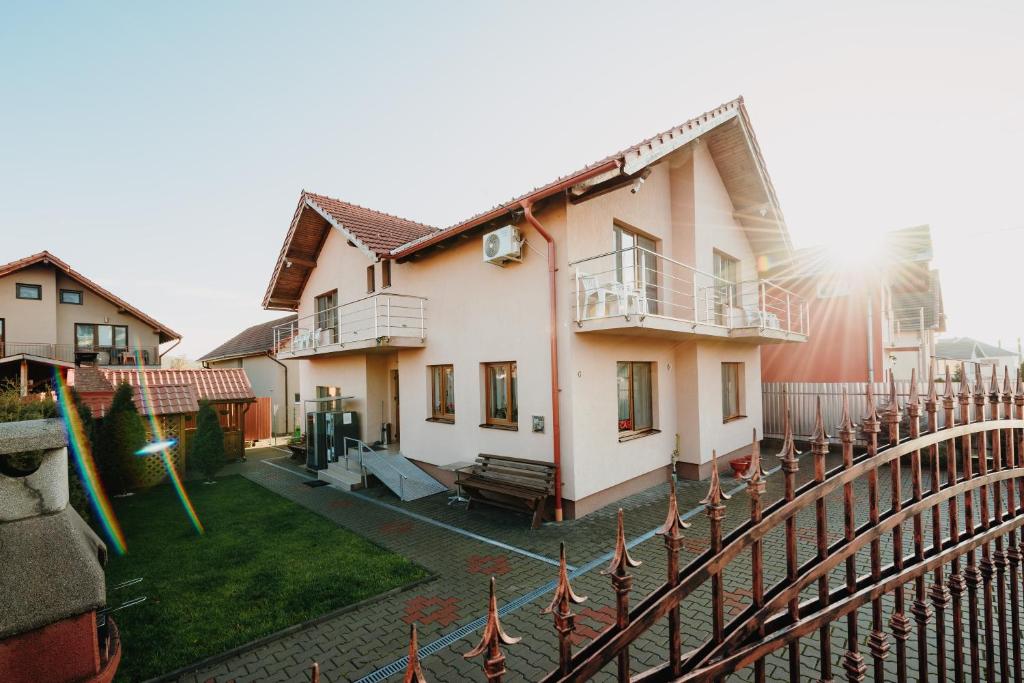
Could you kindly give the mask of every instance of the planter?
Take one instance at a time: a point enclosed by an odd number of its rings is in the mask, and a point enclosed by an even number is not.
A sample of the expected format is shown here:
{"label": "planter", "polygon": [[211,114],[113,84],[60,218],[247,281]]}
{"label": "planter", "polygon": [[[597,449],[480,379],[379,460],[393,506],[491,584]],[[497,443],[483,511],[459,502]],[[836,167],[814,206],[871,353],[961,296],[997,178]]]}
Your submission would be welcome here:
{"label": "planter", "polygon": [[750,456],[744,456],[729,461],[729,464],[733,471],[736,478],[742,477],[746,472],[750,464],[751,459]]}

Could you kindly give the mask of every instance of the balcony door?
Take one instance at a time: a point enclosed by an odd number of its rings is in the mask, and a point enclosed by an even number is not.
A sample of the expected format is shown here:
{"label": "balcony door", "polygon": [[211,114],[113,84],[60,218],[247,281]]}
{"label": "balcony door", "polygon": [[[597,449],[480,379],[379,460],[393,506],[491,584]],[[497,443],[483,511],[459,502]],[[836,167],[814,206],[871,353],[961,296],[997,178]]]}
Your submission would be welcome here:
{"label": "balcony door", "polygon": [[[338,294],[337,289],[319,296],[315,297],[316,322],[317,334],[317,343],[338,343]],[[318,338],[325,334],[327,338]]]}
{"label": "balcony door", "polygon": [[716,279],[714,285],[714,302],[716,323],[722,325],[729,325],[730,308],[738,308],[742,305],[739,299],[736,284],[739,271],[739,260],[716,250],[713,255],[713,266]]}
{"label": "balcony door", "polygon": [[0,318],[0,357],[4,357],[6,355],[5,348],[5,319]]}
{"label": "balcony door", "polygon": [[645,298],[647,313],[658,314],[658,267],[657,246],[655,240],[618,225],[614,225],[614,232],[616,259],[616,279],[628,291],[634,291]]}

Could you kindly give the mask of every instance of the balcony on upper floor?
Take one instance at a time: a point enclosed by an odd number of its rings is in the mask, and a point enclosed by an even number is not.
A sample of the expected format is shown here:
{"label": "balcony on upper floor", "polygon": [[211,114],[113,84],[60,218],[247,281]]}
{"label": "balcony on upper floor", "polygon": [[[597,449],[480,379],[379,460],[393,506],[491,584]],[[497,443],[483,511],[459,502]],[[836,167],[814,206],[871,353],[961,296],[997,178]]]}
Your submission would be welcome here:
{"label": "balcony on upper floor", "polygon": [[707,273],[642,247],[630,247],[571,262],[573,306],[572,313],[579,333],[599,332],[673,338],[728,339],[757,344],[807,341],[809,333],[808,303],[796,294],[768,280],[733,281]]}
{"label": "balcony on upper floor", "polygon": [[159,346],[148,347],[86,344],[58,344],[43,342],[31,342],[7,341],[0,338],[0,362],[23,360],[34,362],[45,362],[66,367],[79,365],[114,366],[159,366],[160,362]]}
{"label": "balcony on upper floor", "polygon": [[279,359],[307,358],[313,356],[331,356],[424,347],[426,336],[426,298],[392,293],[377,293],[339,306],[323,309],[274,328],[274,349]]}

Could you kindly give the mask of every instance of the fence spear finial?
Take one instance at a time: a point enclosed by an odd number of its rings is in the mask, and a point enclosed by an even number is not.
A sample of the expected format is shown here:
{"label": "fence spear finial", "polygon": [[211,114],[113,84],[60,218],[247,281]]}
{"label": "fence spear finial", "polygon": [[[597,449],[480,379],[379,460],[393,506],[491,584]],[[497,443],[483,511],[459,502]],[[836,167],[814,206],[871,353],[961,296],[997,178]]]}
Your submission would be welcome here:
{"label": "fence spear finial", "polygon": [[844,385],[842,393],[842,413],[839,428],[841,434],[852,435],[854,431],[855,427],[849,412],[848,388]]}
{"label": "fence spear finial", "polygon": [[959,395],[962,399],[971,397],[971,391],[966,369],[966,362],[961,362],[961,372],[960,391]]}
{"label": "fence spear finial", "polygon": [[760,452],[760,445],[757,439],[757,429],[753,428],[753,432],[750,461],[746,472],[742,478],[748,482],[748,490],[758,489],[758,493],[764,490],[764,482],[768,474],[764,470]]}
{"label": "fence spear finial", "polygon": [[712,469],[710,479],[709,491],[706,497],[700,502],[706,506],[709,510],[719,509],[724,507],[724,501],[731,497],[724,493],[721,488],[720,479],[717,462],[717,452],[713,448],[712,457]]}
{"label": "fence spear finial", "polygon": [[982,396],[987,393],[985,389],[984,382],[983,374],[980,367],[978,367],[976,373],[976,380],[975,384],[974,393],[977,396]]}
{"label": "fence spear finial", "polygon": [[935,371],[936,369],[934,360],[933,358],[929,365],[929,370],[927,383],[928,385],[928,396],[926,403],[933,405],[938,405],[938,398],[935,383]]}
{"label": "fence spear finial", "polygon": [[1015,401],[1019,397],[1024,397],[1024,377],[1023,377],[1020,369],[1018,368],[1016,372],[1016,385],[1014,393]]}
{"label": "fence spear finial", "polygon": [[666,537],[666,539],[677,539],[681,537],[681,530],[689,528],[690,524],[681,519],[678,508],[677,501],[675,480],[670,478],[670,487],[668,511],[665,523],[658,529],[656,533]]}
{"label": "fence spear finial", "polygon": [[864,432],[869,433],[875,432],[876,433],[880,431],[880,419],[877,411],[872,382],[867,382],[867,394],[866,398],[867,404],[867,413],[862,422],[862,428]]}
{"label": "fence spear finial", "polygon": [[953,389],[949,365],[947,362],[945,369],[945,385],[944,398],[945,398],[951,401],[954,397],[954,393]]}
{"label": "fence spear finial", "polygon": [[907,401],[908,405],[920,403],[916,373],[916,367],[911,371],[909,395]]}
{"label": "fence spear finial", "polygon": [[634,568],[641,565],[642,561],[634,560],[629,554],[624,534],[623,511],[620,507],[617,514],[616,546],[613,557],[608,568],[602,573],[606,575],[619,576],[623,576],[627,574],[629,568]]}
{"label": "fence spear finial", "polygon": [[418,658],[417,632],[415,622],[410,625],[410,635],[409,652],[407,658],[407,665],[403,683],[426,683]]}
{"label": "fence spear finial", "polygon": [[520,641],[519,637],[512,637],[505,633],[500,624],[496,596],[495,579],[492,575],[490,582],[490,590],[487,621],[479,644],[474,648],[462,656],[467,659],[481,655],[485,655],[484,670],[488,680],[499,681],[505,672],[504,662],[505,658],[500,648],[501,644],[512,645]]}
{"label": "fence spear finial", "polygon": [[812,444],[827,444],[829,438],[825,431],[824,422],[822,414],[821,401],[821,397],[817,395],[816,400],[815,422],[811,438]]}
{"label": "fence spear finial", "polygon": [[783,441],[781,449],[777,456],[783,462],[784,468],[789,464],[795,470],[799,453],[796,448],[792,429],[792,425],[788,401],[787,389],[783,388]]}
{"label": "fence spear finial", "polygon": [[569,582],[565,548],[565,544],[563,540],[560,544],[559,576],[552,602],[543,610],[543,614],[554,614],[557,622],[559,618],[571,617],[570,605],[583,603],[588,598],[575,594]]}
{"label": "fence spear finial", "polygon": [[889,391],[888,402],[884,412],[898,420],[901,410],[895,382],[894,374],[890,370],[889,375]]}
{"label": "fence spear finial", "polygon": [[[997,397],[1000,393],[997,372],[997,368],[995,364],[993,364],[992,369],[992,376],[990,382],[989,393]],[[993,400],[999,400],[997,398]]]}
{"label": "fence spear finial", "polygon": [[1003,390],[1002,392],[1004,396],[1008,396],[1012,395],[1012,390],[1010,384],[1008,369],[1008,366],[1004,366],[1004,373]]}

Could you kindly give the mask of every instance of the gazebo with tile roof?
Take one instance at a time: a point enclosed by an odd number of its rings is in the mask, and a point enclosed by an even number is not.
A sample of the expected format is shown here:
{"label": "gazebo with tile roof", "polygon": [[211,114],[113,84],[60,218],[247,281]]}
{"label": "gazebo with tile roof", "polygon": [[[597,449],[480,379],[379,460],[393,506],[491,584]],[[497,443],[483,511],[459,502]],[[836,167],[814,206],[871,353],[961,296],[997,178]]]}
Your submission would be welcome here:
{"label": "gazebo with tile roof", "polygon": [[[116,387],[124,382],[132,386],[134,403],[141,414],[156,421],[165,437],[178,441],[171,450],[172,460],[179,469],[183,469],[191,438],[196,429],[196,415],[202,402],[209,401],[218,413],[225,437],[225,451],[228,457],[240,459],[244,457],[243,427],[245,414],[256,398],[244,370],[233,368],[211,369],[111,369],[84,366],[74,369],[71,383],[96,418],[103,418],[110,406]],[[162,477],[162,464],[152,455],[153,466],[148,468],[141,485],[154,483]]]}

